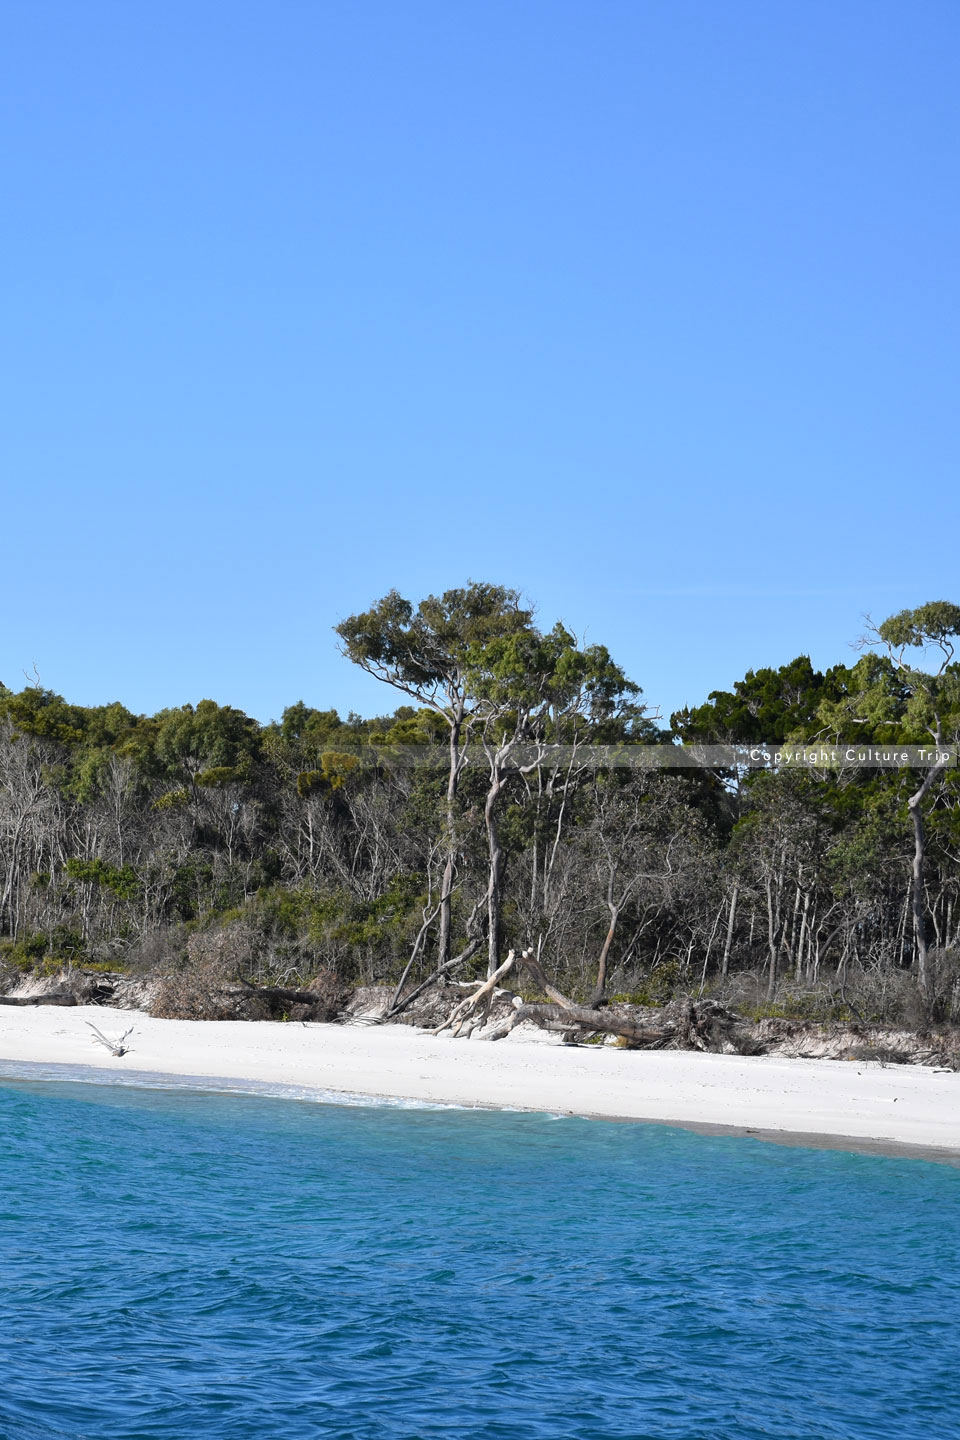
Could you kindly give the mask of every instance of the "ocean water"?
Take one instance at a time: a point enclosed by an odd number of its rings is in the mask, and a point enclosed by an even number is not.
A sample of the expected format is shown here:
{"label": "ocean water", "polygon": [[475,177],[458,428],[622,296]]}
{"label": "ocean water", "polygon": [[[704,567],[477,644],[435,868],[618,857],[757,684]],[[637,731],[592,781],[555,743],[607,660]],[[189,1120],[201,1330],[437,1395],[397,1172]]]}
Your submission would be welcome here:
{"label": "ocean water", "polygon": [[862,1440],[949,1440],[960,1435],[960,1170],[923,1161],[781,1147],[737,1138],[704,1137],[671,1128],[440,1108],[332,1104],[182,1089],[5,1079],[0,1084],[0,1435],[5,1440],[158,1440],[457,1437],[461,1440],[642,1440]]}

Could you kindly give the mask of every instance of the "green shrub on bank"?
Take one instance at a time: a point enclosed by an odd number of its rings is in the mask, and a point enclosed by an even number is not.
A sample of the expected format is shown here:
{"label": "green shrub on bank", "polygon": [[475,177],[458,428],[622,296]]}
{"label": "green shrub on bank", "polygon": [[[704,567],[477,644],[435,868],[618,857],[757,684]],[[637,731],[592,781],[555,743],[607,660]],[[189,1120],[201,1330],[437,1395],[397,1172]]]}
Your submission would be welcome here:
{"label": "green shrub on bank", "polygon": [[56,927],[48,932],[37,932],[21,936],[14,940],[0,940],[0,962],[24,974],[48,975],[57,973],[65,966],[82,966],[89,968],[85,943],[80,933],[67,927]]}

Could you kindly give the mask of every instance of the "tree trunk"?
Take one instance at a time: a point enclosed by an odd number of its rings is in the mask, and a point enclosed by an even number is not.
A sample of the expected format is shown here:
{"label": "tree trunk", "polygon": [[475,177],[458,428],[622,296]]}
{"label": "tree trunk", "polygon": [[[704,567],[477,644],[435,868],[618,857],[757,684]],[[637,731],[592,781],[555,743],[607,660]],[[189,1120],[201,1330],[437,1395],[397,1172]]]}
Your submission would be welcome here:
{"label": "tree trunk", "polygon": [[454,714],[449,733],[449,769],[446,802],[447,855],[442,878],[439,906],[440,929],[438,942],[437,963],[440,968],[450,959],[452,897],[456,855],[455,824],[455,808],[460,768],[460,743],[462,727],[462,705]]}
{"label": "tree trunk", "polygon": [[[914,849],[911,892],[913,921],[918,965],[918,982],[922,991],[928,992],[930,981],[924,905],[925,840],[923,822],[922,803],[936,780],[946,767],[949,757],[929,769],[920,788],[907,800],[914,831]],[[941,744],[939,730],[936,737],[939,750]]]}
{"label": "tree trunk", "polygon": [[728,975],[732,946],[739,888],[739,882],[735,882],[730,900],[729,914],[723,954],[721,966],[721,976],[725,979]]}
{"label": "tree trunk", "polygon": [[723,906],[721,901],[705,950],[699,992],[699,996],[702,997],[707,975],[710,956],[719,926],[722,918]]}
{"label": "tree trunk", "polygon": [[809,915],[811,900],[811,891],[805,892],[797,949],[795,973],[795,978],[799,984],[803,978],[805,968],[804,964],[805,948],[809,933]]}
{"label": "tree trunk", "polygon": [[608,906],[610,913],[610,923],[604,939],[598,962],[595,991],[590,1004],[595,1008],[604,1000],[608,958],[617,926],[620,912],[619,907],[608,901]]}
{"label": "tree trunk", "polygon": [[767,998],[770,1002],[775,998],[777,982],[777,965],[778,955],[774,911],[772,875],[767,874],[766,883],[767,917],[769,964]]}
{"label": "tree trunk", "polygon": [[485,821],[487,837],[489,870],[487,900],[488,938],[488,976],[494,974],[499,965],[501,903],[502,899],[502,877],[503,861],[495,812],[495,803],[501,785],[497,784],[488,793],[485,808]]}
{"label": "tree trunk", "polygon": [[[406,965],[394,992],[390,1007],[392,1011],[397,1005],[407,980],[419,953],[422,944],[430,927],[438,915],[439,906],[424,915],[423,922]],[[446,964],[445,960],[441,965]]]}
{"label": "tree trunk", "polygon": [[488,977],[494,974],[499,966],[503,871],[503,856],[499,838],[496,810],[497,801],[504,784],[502,765],[504,756],[513,747],[505,747],[495,752],[488,751],[491,769],[489,786],[485,802],[484,815],[488,852],[487,918],[488,924]]}
{"label": "tree trunk", "polygon": [[912,885],[912,880],[910,885],[907,889],[896,938],[896,942],[899,948],[899,964],[901,969],[905,967],[906,932],[907,928],[907,918],[911,911]]}

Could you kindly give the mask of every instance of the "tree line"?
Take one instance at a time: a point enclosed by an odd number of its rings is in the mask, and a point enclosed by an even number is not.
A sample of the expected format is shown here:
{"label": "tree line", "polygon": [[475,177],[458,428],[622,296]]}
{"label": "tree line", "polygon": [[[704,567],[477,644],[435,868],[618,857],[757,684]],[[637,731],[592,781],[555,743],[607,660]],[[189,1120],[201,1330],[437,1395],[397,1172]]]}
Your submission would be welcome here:
{"label": "tree line", "polygon": [[922,768],[681,766],[605,763],[604,756],[650,745],[833,743],[955,746],[960,732],[960,666],[953,660],[960,608],[938,601],[891,617],[873,630],[855,663],[816,671],[807,657],[756,672],[662,721],[602,645],[583,646],[563,625],[543,628],[515,590],[475,583],[414,603],[393,592],[336,628],[342,651],[404,702],[373,719],[295,704],[266,726],[212,699],[139,717],[121,705],[78,707],[39,685],[0,691],[0,981],[11,984],[22,971],[68,965],[171,973],[216,962],[239,981],[302,985],[322,973],[349,984],[390,984],[398,996],[434,980],[494,974],[508,948],[527,949],[578,999],[595,1007],[620,994],[657,1004],[680,992],[721,995],[769,1013],[849,1014],[868,1019],[952,1019],[960,1012],[960,784],[952,757]]}

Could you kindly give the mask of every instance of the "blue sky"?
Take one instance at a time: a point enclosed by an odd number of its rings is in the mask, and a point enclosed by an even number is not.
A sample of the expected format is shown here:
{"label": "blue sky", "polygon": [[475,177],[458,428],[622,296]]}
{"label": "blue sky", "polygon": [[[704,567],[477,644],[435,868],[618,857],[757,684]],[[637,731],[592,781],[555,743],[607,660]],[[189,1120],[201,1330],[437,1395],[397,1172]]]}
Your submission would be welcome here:
{"label": "blue sky", "polygon": [[34,0],[5,8],[0,47],[0,134],[5,152],[0,437],[7,606],[0,634],[0,679],[16,687],[36,663],[42,683],[83,704],[119,699],[144,712],[209,696],[268,720],[295,700],[373,714],[398,702],[337,654],[331,626],[394,587],[414,598],[477,578],[519,586],[540,613],[606,645],[665,715],[756,668],[808,652],[819,666],[848,658],[863,620],[939,597],[960,601],[954,539],[960,433],[960,75],[960,11],[953,0],[911,6],[882,0],[519,0],[309,0],[165,0],[164,5]]}

